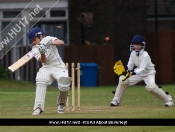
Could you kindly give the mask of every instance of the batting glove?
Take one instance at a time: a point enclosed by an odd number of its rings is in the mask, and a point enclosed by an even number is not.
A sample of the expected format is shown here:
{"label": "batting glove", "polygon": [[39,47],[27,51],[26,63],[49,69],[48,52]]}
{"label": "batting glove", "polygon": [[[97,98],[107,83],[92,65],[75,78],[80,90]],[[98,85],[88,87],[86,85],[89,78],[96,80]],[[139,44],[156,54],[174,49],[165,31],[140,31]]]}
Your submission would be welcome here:
{"label": "batting glove", "polygon": [[43,45],[39,45],[38,49],[39,49],[40,54],[45,54],[47,52],[47,48]]}

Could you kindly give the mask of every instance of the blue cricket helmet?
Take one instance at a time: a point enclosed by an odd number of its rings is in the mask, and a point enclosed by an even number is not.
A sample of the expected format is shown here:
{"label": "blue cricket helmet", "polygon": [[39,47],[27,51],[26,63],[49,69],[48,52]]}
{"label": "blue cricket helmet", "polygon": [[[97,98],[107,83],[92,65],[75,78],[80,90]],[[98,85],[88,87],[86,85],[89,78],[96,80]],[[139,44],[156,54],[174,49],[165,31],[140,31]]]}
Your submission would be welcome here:
{"label": "blue cricket helmet", "polygon": [[145,45],[145,38],[143,36],[139,35],[135,35],[131,41],[131,44],[135,44],[134,43]]}
{"label": "blue cricket helmet", "polygon": [[27,33],[28,37],[29,41],[30,41],[35,38],[35,37],[40,35],[44,35],[44,34],[43,30],[37,27],[35,28],[31,28],[33,29],[29,30],[28,35]]}
{"label": "blue cricket helmet", "polygon": [[130,50],[131,51],[133,51],[134,50],[133,45],[134,43],[139,44],[143,45],[142,46],[142,49],[145,49],[146,45],[145,38],[143,36],[139,35],[135,35],[132,39],[131,41]]}

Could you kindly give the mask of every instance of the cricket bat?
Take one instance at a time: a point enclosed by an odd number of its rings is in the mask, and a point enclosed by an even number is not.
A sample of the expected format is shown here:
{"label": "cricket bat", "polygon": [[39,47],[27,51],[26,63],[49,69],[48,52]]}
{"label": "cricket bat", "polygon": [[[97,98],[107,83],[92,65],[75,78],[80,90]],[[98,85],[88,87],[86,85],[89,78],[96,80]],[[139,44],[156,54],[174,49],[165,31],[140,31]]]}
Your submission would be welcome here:
{"label": "cricket bat", "polygon": [[36,55],[40,52],[39,51],[38,49],[34,49],[34,50],[29,51],[27,54],[22,57],[17,61],[7,68],[11,71],[12,72],[13,72],[20,68],[21,67],[29,61]]}

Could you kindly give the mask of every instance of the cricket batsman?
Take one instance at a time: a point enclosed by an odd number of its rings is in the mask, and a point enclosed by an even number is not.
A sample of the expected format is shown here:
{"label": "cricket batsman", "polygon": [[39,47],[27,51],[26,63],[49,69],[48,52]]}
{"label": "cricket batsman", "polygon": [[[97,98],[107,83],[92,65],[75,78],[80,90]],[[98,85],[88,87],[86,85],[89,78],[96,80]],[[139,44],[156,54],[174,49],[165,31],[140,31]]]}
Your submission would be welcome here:
{"label": "cricket batsman", "polygon": [[68,70],[64,63],[63,62],[59,54],[56,46],[60,46],[64,44],[64,42],[55,37],[49,36],[44,37],[44,33],[42,29],[41,29],[37,27],[36,28],[32,28],[28,33],[28,38],[31,43],[32,43],[32,50],[37,49],[38,49],[39,53],[35,55],[36,60],[42,62],[42,66],[39,70],[36,76],[36,90],[34,106],[32,115],[39,115],[43,113],[44,111],[44,107],[46,92],[48,84],[49,85],[55,80],[57,80],[58,86],[58,99],[57,97],[58,113],[60,114],[64,113],[64,106],[65,106],[68,94],[68,90],[70,89],[71,79],[68,75]]}
{"label": "cricket batsman", "polygon": [[127,65],[127,69],[125,69],[121,61],[117,61],[114,66],[114,71],[118,76],[119,74],[119,82],[115,92],[114,98],[110,104],[110,106],[120,106],[121,104],[122,98],[127,86],[130,85],[134,85],[142,81],[144,81],[146,85],[145,87],[146,91],[150,92],[165,103],[165,107],[172,107],[174,104],[171,96],[167,94],[160,88],[156,85],[155,80],[155,75],[156,73],[154,64],[151,61],[151,59],[148,53],[144,50],[146,45],[145,39],[144,37],[140,35],[137,35],[132,38],[130,48],[131,53],[130,56],[129,61]]}

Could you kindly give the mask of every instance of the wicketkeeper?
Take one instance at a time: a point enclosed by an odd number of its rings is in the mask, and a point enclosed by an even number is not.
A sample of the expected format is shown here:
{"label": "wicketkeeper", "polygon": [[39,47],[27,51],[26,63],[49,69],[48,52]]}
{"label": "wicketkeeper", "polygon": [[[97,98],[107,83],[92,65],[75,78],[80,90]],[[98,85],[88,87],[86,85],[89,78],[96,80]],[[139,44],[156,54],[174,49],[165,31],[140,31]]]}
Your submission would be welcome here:
{"label": "wicketkeeper", "polygon": [[114,71],[118,76],[119,74],[119,82],[115,92],[114,98],[110,104],[110,106],[120,106],[121,104],[122,98],[127,86],[130,85],[134,85],[142,81],[144,81],[146,85],[145,87],[146,91],[150,92],[151,93],[160,99],[164,102],[166,107],[170,107],[174,105],[172,98],[173,97],[167,94],[160,88],[156,85],[155,80],[155,76],[156,72],[154,66],[154,65],[151,61],[151,59],[148,53],[144,50],[146,44],[145,39],[144,37],[140,35],[135,35],[131,41],[130,50],[131,52],[128,64],[127,63],[127,68],[126,70],[121,61],[116,62],[114,66]]}
{"label": "wicketkeeper", "polygon": [[47,87],[49,85],[55,80],[57,80],[58,84],[58,90],[59,90],[57,102],[58,108],[58,113],[62,114],[63,112],[64,114],[64,106],[65,106],[68,94],[68,91],[70,87],[71,82],[71,78],[68,75],[68,70],[64,63],[63,62],[59,54],[56,46],[60,46],[64,44],[64,42],[55,37],[48,36],[44,37],[44,33],[42,29],[35,27],[37,28],[32,28],[28,33],[28,38],[32,44],[32,49],[38,49],[39,53],[35,56],[36,60],[42,62],[42,66],[39,70],[36,76],[36,90],[34,106],[32,115],[39,115],[43,113],[44,112],[44,108],[45,98]]}

